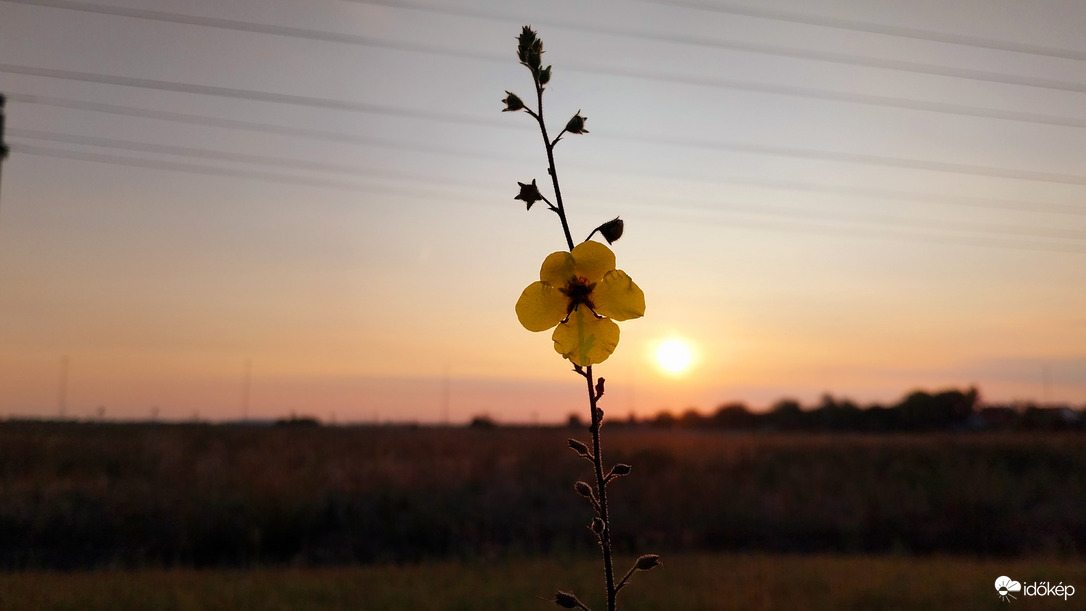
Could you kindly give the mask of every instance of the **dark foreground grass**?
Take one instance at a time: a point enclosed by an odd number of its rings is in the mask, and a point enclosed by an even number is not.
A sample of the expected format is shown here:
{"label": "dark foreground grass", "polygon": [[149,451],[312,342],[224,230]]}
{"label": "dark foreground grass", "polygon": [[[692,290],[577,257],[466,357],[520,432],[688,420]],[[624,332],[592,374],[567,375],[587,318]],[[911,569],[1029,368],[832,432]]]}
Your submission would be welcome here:
{"label": "dark foreground grass", "polygon": [[[600,608],[597,560],[546,558],[497,563],[453,562],[312,569],[192,570],[107,571],[68,573],[28,572],[0,574],[0,608],[10,611],[94,610],[232,611],[254,608],[267,611],[502,610],[557,608],[549,600],[557,587],[574,589],[594,610]],[[857,556],[738,554],[688,554],[666,557],[664,567],[641,575],[620,597],[620,608],[630,611],[667,610],[715,611],[810,610],[1012,609],[1029,610],[1082,608],[1086,597],[1086,563],[1076,559],[979,560],[951,557]],[[1043,581],[1076,585],[1077,593],[1069,599],[1028,597],[1021,595],[1009,604],[998,599],[993,583],[1000,575],[1008,575],[1024,584]]]}

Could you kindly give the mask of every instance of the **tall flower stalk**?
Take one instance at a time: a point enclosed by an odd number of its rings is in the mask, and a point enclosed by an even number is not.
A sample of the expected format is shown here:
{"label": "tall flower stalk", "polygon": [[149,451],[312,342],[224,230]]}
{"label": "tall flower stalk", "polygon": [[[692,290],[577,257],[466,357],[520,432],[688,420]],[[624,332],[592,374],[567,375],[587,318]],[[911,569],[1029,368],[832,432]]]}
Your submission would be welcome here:
{"label": "tall flower stalk", "polygon": [[[544,331],[554,328],[552,336],[555,350],[573,364],[573,370],[586,381],[590,414],[591,446],[575,439],[568,439],[569,447],[593,465],[595,484],[577,480],[574,490],[586,499],[596,514],[589,525],[601,548],[604,568],[607,611],[616,611],[617,594],[637,571],[651,569],[660,564],[659,555],[642,555],[616,584],[611,537],[611,517],[607,496],[607,486],[617,479],[630,474],[631,466],[619,463],[605,469],[601,444],[601,430],[605,413],[598,405],[605,392],[605,380],[594,376],[593,366],[607,359],[618,345],[620,329],[615,322],[641,317],[645,310],[644,294],[628,275],[615,267],[615,256],[608,246],[590,239],[598,233],[610,244],[622,237],[624,223],[619,217],[598,225],[581,244],[575,244],[567,217],[555,164],[554,149],[565,135],[587,134],[586,119],[578,109],[558,135],[551,139],[544,119],[542,95],[551,77],[551,66],[542,66],[543,43],[529,26],[524,26],[518,38],[517,59],[532,72],[537,107],[531,108],[517,95],[508,91],[503,112],[525,112],[537,121],[545,148],[553,193],[553,202],[541,193],[534,178],[530,183],[518,183],[520,190],[515,199],[524,201],[528,210],[540,200],[559,218],[568,250],[555,252],[546,257],[540,270],[540,280],[525,288],[515,307],[520,323],[530,331]],[[572,592],[558,591],[553,600],[560,607],[590,611]]]}

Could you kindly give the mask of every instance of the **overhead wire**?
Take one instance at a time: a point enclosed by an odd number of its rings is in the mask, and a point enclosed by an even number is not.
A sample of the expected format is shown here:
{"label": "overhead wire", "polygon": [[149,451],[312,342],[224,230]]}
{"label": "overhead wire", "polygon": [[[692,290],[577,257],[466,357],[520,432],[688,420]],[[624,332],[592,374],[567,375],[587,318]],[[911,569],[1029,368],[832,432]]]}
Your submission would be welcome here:
{"label": "overhead wire", "polygon": [[101,103],[50,96],[16,93],[7,93],[7,98],[13,102],[140,118],[178,123],[231,129],[256,133],[270,134],[344,144],[400,149],[415,152],[440,154],[500,161],[518,160],[537,161],[526,156],[502,155],[446,146],[431,141],[424,145],[378,137],[357,135],[336,131],[294,127],[286,125],[159,110],[122,105]]}
{"label": "overhead wire", "polygon": [[586,25],[580,22],[539,19],[521,15],[503,14],[488,10],[480,10],[458,7],[436,6],[404,0],[345,0],[355,3],[405,9],[416,11],[520,23],[529,23],[599,34],[604,34],[664,42],[798,59],[946,77],[1055,90],[1086,92],[1086,82],[1060,80],[1008,74],[989,71],[921,63],[810,49],[801,49],[779,45],[745,41],[715,39],[686,34],[663,34],[647,30],[631,30],[612,26]]}
{"label": "overhead wire", "polygon": [[[15,66],[3,64],[0,70],[15,73],[156,89],[316,107],[330,109],[431,119],[440,121],[502,127],[506,126],[465,115],[350,102],[320,98],[153,80]],[[766,154],[897,167],[1072,184],[1086,184],[1086,178],[1070,175],[932,162],[877,156],[748,144],[715,142],[626,134],[611,137],[622,139],[698,148],[712,148],[759,154]],[[0,0],[8,2],[84,10],[129,17],[148,18],[215,27],[225,27],[262,33],[395,48],[432,53],[449,53],[448,49],[420,46],[410,42],[399,46],[395,41],[380,41],[358,36],[208,18],[181,16],[176,14],[57,0]],[[845,93],[791,88],[747,83],[758,90],[787,95],[804,95],[864,103],[866,97],[875,105],[913,104],[901,107],[939,112],[975,111],[977,116],[1053,124],[1068,127],[1086,127],[1086,121],[1068,117],[1054,117],[1024,113],[936,104],[928,107],[918,107],[914,101],[886,99]],[[96,111],[122,113],[132,111],[134,116],[172,120],[206,121],[208,125],[237,128],[260,128],[268,126],[251,122],[129,108],[112,105],[97,105]],[[283,127],[277,131],[281,134],[308,137],[317,136],[332,140],[331,133]],[[341,137],[337,141],[380,146],[396,146],[399,142],[368,138]],[[826,185],[766,184],[773,181],[746,181],[776,188],[798,188],[816,190],[826,190],[834,188]],[[130,149],[181,155],[179,147],[170,149],[157,145],[134,143],[141,148]],[[417,10],[430,10],[434,8],[410,3],[368,2],[363,3],[405,7]],[[248,162],[237,154],[224,154],[236,161],[259,163],[258,156],[247,156]],[[944,198],[945,201],[968,205],[977,205],[971,198]],[[505,60],[494,56],[456,52],[474,59]],[[1051,210],[1062,213],[1078,213],[1075,208],[1055,206]],[[639,78],[637,74],[619,70],[617,75]],[[112,144],[122,147],[135,145],[114,140]],[[189,149],[190,153],[210,153],[203,149]],[[636,37],[637,33],[605,32]],[[495,19],[505,19],[491,15],[472,15]],[[166,165],[150,166],[147,161],[144,166],[166,169]],[[264,156],[264,161],[272,165],[278,163]],[[241,176],[253,178],[259,173],[250,173]],[[100,139],[96,146],[109,146]],[[93,103],[81,103],[86,110]],[[426,153],[427,147],[413,147]],[[657,75],[667,80],[673,78],[668,75]],[[897,192],[900,198],[912,195]],[[40,146],[35,154],[45,154]],[[492,159],[508,159],[504,157],[488,156]],[[35,96],[27,96],[23,101],[29,101]],[[302,184],[317,184],[311,180]],[[290,160],[279,160],[280,165]],[[331,171],[327,165],[322,171]],[[712,84],[704,81],[696,84]],[[881,192],[885,195],[896,192]]]}
{"label": "overhead wire", "polygon": [[[900,216],[851,211],[846,214],[764,204],[756,206],[717,202],[711,205],[696,206],[688,203],[668,206],[669,210],[685,209],[697,212],[726,213],[740,213],[797,218],[823,222],[868,223],[875,226],[906,227],[929,230],[974,232],[1005,237],[1009,235],[1065,240],[1086,240],[1086,232],[1053,227],[1041,228],[946,220],[918,219]],[[54,142],[203,159],[215,159],[307,171],[314,170],[353,175],[359,173],[438,186],[477,187],[476,183],[401,172],[388,172],[376,170],[363,170],[340,164],[321,163],[261,155],[244,154],[200,148],[156,144],[42,131],[17,129],[11,132],[12,137]],[[20,144],[16,148],[19,152],[82,160],[140,166],[167,170],[266,180],[275,176],[277,181],[352,190],[367,190],[360,184],[301,177],[285,177],[281,175],[183,163],[131,158]],[[397,192],[386,188],[383,192]]]}
{"label": "overhead wire", "polygon": [[[743,91],[917,111],[1067,127],[1086,128],[1086,119],[1062,116],[893,97],[816,88],[738,80],[681,75],[661,72],[581,63],[575,61],[564,65],[563,69],[576,72]],[[431,44],[389,40],[351,34],[227,19],[196,16],[168,12],[61,0],[0,0],[5,2],[71,10],[115,16],[328,42],[382,48],[483,61],[507,63],[509,58],[499,54],[474,52]],[[475,11],[469,11],[464,16],[474,16]]]}
{"label": "overhead wire", "polygon": [[265,182],[301,185],[312,187],[327,188],[355,192],[372,192],[392,194],[405,194],[402,186],[367,185],[349,181],[282,174],[281,172],[267,172],[154,159],[121,156],[105,153],[81,151],[29,144],[21,142],[12,142],[12,150],[22,154],[132,167],[223,177],[240,178]]}
{"label": "overhead wire", "polygon": [[[353,135],[337,131],[316,130],[275,124],[132,107],[10,92],[8,99],[17,103],[38,104],[63,108],[222,128],[363,146],[389,148],[429,154],[474,158],[498,162],[516,161],[526,163],[539,162],[535,157],[519,155],[499,155],[429,143],[425,145],[408,143],[402,141]],[[912,192],[888,189],[857,187],[775,179],[756,179],[731,176],[710,177],[688,173],[682,174],[661,172],[657,170],[635,173],[589,162],[580,167],[614,175],[690,180],[708,183],[841,195],[865,198],[981,208],[1056,214],[1086,215],[1086,207],[1058,203],[1036,202]]]}
{"label": "overhead wire", "polygon": [[398,116],[408,118],[476,125],[499,129],[525,130],[522,126],[485,120],[476,116],[432,110],[414,109],[402,106],[392,106],[340,100],[323,97],[290,94],[135,77],[130,77],[78,71],[41,68],[0,63],[0,72],[28,76],[85,82],[218,97],[348,112]]}
{"label": "overhead wire", "polygon": [[[758,211],[755,216],[768,217],[772,220],[750,220],[748,211],[721,209],[722,213],[740,217],[730,219],[726,222],[719,219],[700,217],[694,219],[680,218],[673,214],[663,215],[651,213],[642,217],[668,222],[700,226],[707,224],[719,225],[731,228],[746,228],[814,234],[868,238],[886,237],[900,241],[1048,252],[1086,254],[1086,248],[1080,248],[1061,242],[1008,239],[971,235],[937,235],[925,233],[903,232],[892,226],[873,226],[869,223],[844,219],[819,219],[823,221],[851,223],[860,227],[823,226],[797,223],[795,219],[777,217]],[[479,203],[476,198],[457,198],[446,191],[435,193],[406,193],[402,188],[365,185],[347,182],[284,175],[280,173],[247,171],[179,162],[171,162],[35,146],[14,142],[12,148],[22,154],[114,165],[225,177],[240,178],[282,184],[292,184],[357,192],[374,192],[408,196],[445,202],[455,198],[465,203]]]}
{"label": "overhead wire", "polygon": [[122,139],[59,133],[41,130],[14,128],[7,131],[11,137],[90,146],[122,149],[128,151],[191,157],[299,170],[350,175],[367,175],[382,178],[398,178],[418,182],[472,187],[478,185],[461,179],[444,177],[439,178],[432,175],[398,171],[385,168],[377,169],[338,163],[318,162],[294,158],[285,158],[268,155],[230,152],[204,148],[131,141]]}
{"label": "overhead wire", "polygon": [[762,4],[751,6],[722,2],[709,2],[686,0],[638,0],[644,3],[676,7],[813,26],[935,42],[1071,60],[1086,60],[1086,51],[1009,41],[976,36],[957,34],[891,24],[869,22],[852,19],[825,16],[773,8]]}
{"label": "overhead wire", "polygon": [[[458,113],[354,102],[310,96],[305,96],[132,77],[127,77],[66,70],[45,69],[0,63],[0,72],[42,77],[230,98],[362,113],[391,115],[449,123],[477,125],[500,129],[524,131],[526,127]],[[1086,177],[1082,176],[893,157],[878,155],[734,142],[715,142],[633,134],[610,134],[602,137],[621,140],[699,148],[707,148],[755,154],[813,159],[897,168],[1078,185],[1086,185]]]}

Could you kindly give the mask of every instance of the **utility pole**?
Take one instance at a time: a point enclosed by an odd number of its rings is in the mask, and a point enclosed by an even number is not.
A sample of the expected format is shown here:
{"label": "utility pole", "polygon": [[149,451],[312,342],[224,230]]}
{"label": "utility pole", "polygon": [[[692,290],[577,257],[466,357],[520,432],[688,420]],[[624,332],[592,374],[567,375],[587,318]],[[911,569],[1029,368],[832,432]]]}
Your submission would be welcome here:
{"label": "utility pole", "polygon": [[252,363],[251,358],[246,358],[244,362],[242,397],[242,422],[248,422],[249,418],[249,409],[251,382]]}
{"label": "utility pole", "polygon": [[61,359],[61,369],[58,390],[58,416],[60,420],[66,419],[67,396],[69,357],[65,354]]}
{"label": "utility pole", "polygon": [[6,97],[2,94],[0,94],[0,168],[2,168],[3,162],[6,158],[9,152],[9,148],[4,141],[4,109],[6,101]]}

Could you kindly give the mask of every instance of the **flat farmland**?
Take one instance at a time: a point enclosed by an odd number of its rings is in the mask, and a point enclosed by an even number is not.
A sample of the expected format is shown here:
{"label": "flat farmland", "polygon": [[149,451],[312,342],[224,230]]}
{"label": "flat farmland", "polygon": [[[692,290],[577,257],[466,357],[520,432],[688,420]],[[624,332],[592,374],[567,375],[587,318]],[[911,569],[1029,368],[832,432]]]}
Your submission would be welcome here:
{"label": "flat farmland", "polygon": [[[586,438],[584,431],[562,428],[335,427],[18,422],[0,422],[0,609],[129,609],[543,609],[557,588],[572,589],[597,610],[602,577],[593,537],[585,527],[593,514],[572,489],[573,481],[591,478],[590,465],[565,447],[567,437]],[[1081,433],[806,434],[701,432],[615,426],[605,432],[605,457],[633,465],[633,473],[610,487],[613,533],[621,571],[640,553],[661,553],[665,563],[624,590],[624,609],[1002,609],[993,584],[997,577],[1086,588],[1086,437]],[[1032,609],[1075,609],[1085,590],[1066,601],[1053,596],[1016,600],[1013,606]]]}
{"label": "flat farmland", "polygon": [[[584,431],[556,428],[297,427],[0,422],[0,566],[7,570],[190,567],[318,566],[591,554],[596,546],[586,527],[592,512],[572,490],[573,481],[591,478],[590,465],[565,447],[567,437],[586,437]],[[1086,547],[1086,438],[1080,433],[918,434],[914,435],[709,433],[613,427],[605,432],[605,458],[633,465],[633,473],[609,487],[617,553],[761,552],[819,554],[944,554],[996,558],[1039,556],[1081,557]]]}
{"label": "flat farmland", "polygon": [[[412,564],[325,568],[193,569],[0,574],[0,607],[9,611],[147,611],[235,611],[242,608],[269,611],[399,611],[406,610],[451,611],[558,608],[549,600],[556,588],[572,589],[594,610],[602,609],[600,567],[596,559],[553,557],[492,562],[474,561],[443,561]],[[1086,564],[1074,559],[1029,559],[983,560],[955,557],[847,556],[772,554],[678,554],[666,557],[664,566],[639,576],[620,596],[620,608],[629,611],[746,611],[997,610],[1001,609],[1062,610],[1081,608],[1082,591],[1069,598],[1018,596],[1009,604],[1000,600],[993,586],[995,578],[1007,574],[1024,584],[1045,581],[1086,586]]]}

